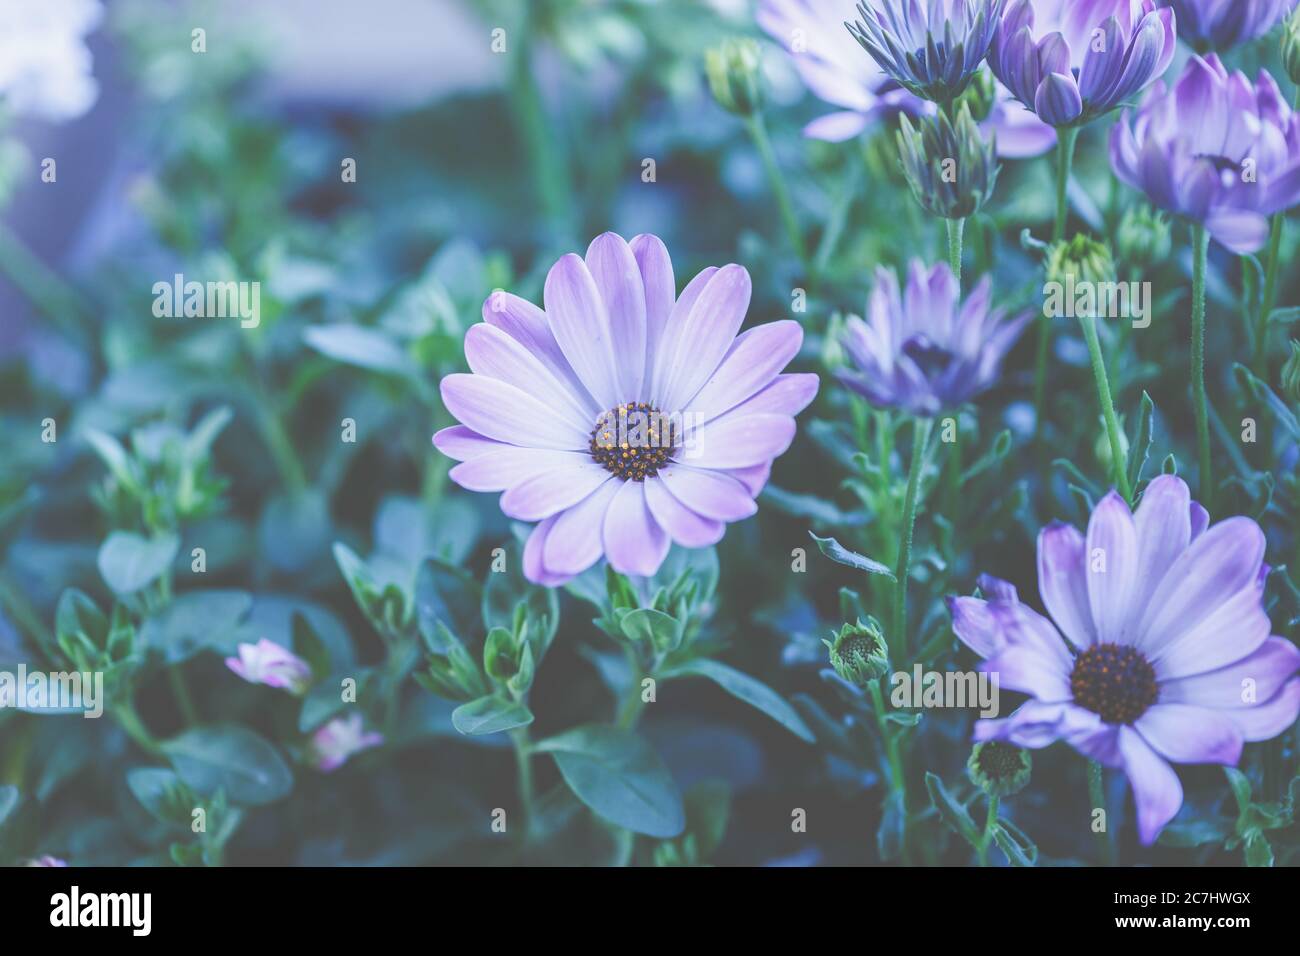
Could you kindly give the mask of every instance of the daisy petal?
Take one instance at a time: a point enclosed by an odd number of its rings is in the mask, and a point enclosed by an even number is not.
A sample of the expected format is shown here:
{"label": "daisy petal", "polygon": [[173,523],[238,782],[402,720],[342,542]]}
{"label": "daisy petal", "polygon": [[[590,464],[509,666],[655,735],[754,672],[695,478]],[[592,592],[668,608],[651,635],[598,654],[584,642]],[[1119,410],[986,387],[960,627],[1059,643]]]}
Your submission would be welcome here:
{"label": "daisy petal", "polygon": [[728,522],[741,520],[755,514],[757,506],[739,481],[719,472],[676,464],[658,475],[663,485],[678,501],[691,510],[707,518]]}
{"label": "daisy petal", "polygon": [[723,536],[726,527],[723,522],[707,518],[691,510],[684,505],[665,488],[661,478],[655,476],[644,481],[646,502],[654,519],[669,535],[674,542],[684,547],[693,548],[705,547],[717,543]]}
{"label": "daisy petal", "polygon": [[597,561],[603,552],[602,533],[605,514],[614,496],[622,485],[619,481],[611,479],[578,504],[557,516],[545,540],[542,550],[542,564],[550,574],[571,576],[581,573]]}
{"label": "daisy petal", "polygon": [[627,481],[614,497],[605,516],[603,531],[605,552],[611,567],[620,573],[644,576],[654,575],[666,556],[670,545],[669,536],[658,525],[647,506],[643,482]]}
{"label": "daisy petal", "polygon": [[1085,538],[1077,529],[1064,523],[1053,523],[1041,531],[1038,539],[1037,558],[1040,596],[1050,616],[1073,646],[1081,651],[1096,641],[1088,595],[1088,573]]}
{"label": "daisy petal", "polygon": [[525,521],[534,521],[550,517],[579,503],[613,476],[601,466],[588,459],[557,468],[552,468],[529,476],[510,486],[500,498],[500,507],[505,516]]}
{"label": "daisy petal", "polygon": [[1111,490],[1093,510],[1086,536],[1087,560],[1087,587],[1091,614],[1096,630],[1097,640],[1110,643],[1131,643],[1130,630],[1131,604],[1135,580],[1140,572],[1137,534],[1135,524],[1127,505],[1119,494]]}
{"label": "daisy petal", "polygon": [[560,348],[580,379],[596,400],[601,410],[606,410],[635,396],[622,397],[609,315],[597,286],[583,259],[574,254],[566,254],[552,267],[546,278],[543,294],[547,318]]}
{"label": "daisy petal", "polygon": [[1155,704],[1135,722],[1134,727],[1160,755],[1175,763],[1208,763],[1234,765],[1238,763],[1244,743],[1241,730],[1225,712],[1181,703]]}
{"label": "daisy petal", "polygon": [[698,428],[680,455],[693,466],[704,468],[741,468],[769,461],[785,452],[795,436],[795,421],[787,416],[764,414],[735,417],[726,415]]}
{"label": "daisy petal", "polygon": [[1269,700],[1300,667],[1300,650],[1291,642],[1280,637],[1270,637],[1253,653],[1231,664],[1211,671],[1160,682],[1160,699],[1162,703],[1187,703],[1219,708],[1243,708]]}
{"label": "daisy petal", "polygon": [[617,343],[619,362],[619,393],[630,400],[640,394],[645,365],[647,316],[646,311],[646,293],[637,261],[629,245],[617,233],[607,232],[592,240],[587,250],[585,263],[605,304],[613,342]]}
{"label": "daisy petal", "polygon": [[1182,804],[1183,790],[1176,773],[1143,739],[1137,731],[1126,726],[1119,729],[1118,746],[1124,769],[1132,787],[1136,806],[1139,837],[1142,845],[1151,845],[1164,827],[1177,813]]}
{"label": "daisy petal", "polygon": [[443,378],[440,389],[444,404],[454,417],[474,431],[485,437],[523,447],[535,447],[565,450],[582,450],[588,443],[588,434],[569,423],[530,394],[512,385],[481,375],[454,373]]}

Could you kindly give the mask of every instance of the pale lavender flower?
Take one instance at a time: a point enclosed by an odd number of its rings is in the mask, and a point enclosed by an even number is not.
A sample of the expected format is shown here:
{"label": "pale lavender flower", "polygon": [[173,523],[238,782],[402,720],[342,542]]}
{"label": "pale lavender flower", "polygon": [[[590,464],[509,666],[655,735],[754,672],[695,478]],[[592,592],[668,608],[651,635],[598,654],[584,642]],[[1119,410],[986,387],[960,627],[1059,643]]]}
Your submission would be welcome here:
{"label": "pale lavender flower", "polygon": [[29,867],[44,868],[64,868],[68,867],[68,863],[64,860],[50,855],[44,855],[40,857],[31,859],[26,862],[25,866]]}
{"label": "pale lavender flower", "polygon": [[[757,16],[759,25],[790,54],[794,66],[810,90],[820,98],[842,108],[807,124],[803,132],[809,137],[837,143],[852,138],[878,122],[903,113],[914,117],[935,114],[937,105],[914,96],[885,73],[844,28],[842,21],[853,12],[853,0],[761,0]],[[1045,153],[1055,145],[1055,132],[1017,102],[1001,84],[996,84],[993,107],[980,125],[983,133],[995,135],[999,156],[1010,159],[1034,157]]]}
{"label": "pale lavender flower", "polygon": [[1083,124],[1125,103],[1160,77],[1169,67],[1176,49],[1175,16],[1170,9],[1157,10],[1153,0],[1011,0],[997,29],[987,61],[994,73],[1019,100],[1045,122],[1058,128]]}
{"label": "pale lavender flower", "polygon": [[853,364],[837,373],[841,381],[879,407],[898,408],[911,414],[928,416],[956,407],[988,388],[996,379],[1001,362],[1031,317],[1029,311],[1009,319],[1001,309],[991,309],[991,281],[986,275],[965,300],[960,302],[958,285],[947,263],[938,265],[927,272],[920,260],[911,262],[906,289],[901,291],[893,271],[878,267],[866,321],[850,315],[842,344]]}
{"label": "pale lavender flower", "polygon": [[1159,0],[1160,4],[1176,11],[1179,36],[1199,50],[1225,50],[1263,36],[1281,21],[1296,5],[1296,0]]}
{"label": "pale lavender flower", "polygon": [[242,643],[238,646],[238,657],[229,657],[224,660],[230,670],[248,682],[287,690],[294,695],[303,695],[310,685],[312,676],[310,667],[305,661],[282,646],[263,637],[256,644]]}
{"label": "pale lavender flower", "polygon": [[914,95],[939,103],[953,100],[967,88],[986,56],[1002,11],[1004,0],[868,0],[857,4],[858,20],[845,24],[854,38],[889,76]]}
{"label": "pale lavender flower", "polygon": [[92,75],[92,57],[84,38],[97,27],[104,11],[98,0],[0,0],[0,106],[9,113],[55,121],[69,120],[84,114],[97,99],[98,87]]}
{"label": "pale lavender flower", "polygon": [[639,235],[630,242],[607,232],[591,242],[585,258],[569,253],[552,266],[544,286],[545,311],[516,296],[497,291],[483,304],[484,322],[470,328],[464,343],[471,374],[450,374],[440,384],[444,405],[462,423],[434,435],[435,446],[459,462],[450,478],[471,491],[501,492],[500,509],[512,519],[537,522],[524,550],[523,569],[529,580],[549,586],[565,582],[605,556],[616,572],[651,576],[659,567],[673,542],[688,548],[710,546],[722,537],[726,523],[751,517],[774,458],[785,452],[795,434],[794,416],[817,394],[817,375],[780,373],[799,351],[803,333],[797,321],[777,321],[737,334],[750,304],[749,272],[735,264],[704,269],[677,295],[672,263],[663,242],[651,235]]}
{"label": "pale lavender flower", "polygon": [[317,730],[311,737],[310,748],[314,766],[324,772],[330,772],[341,766],[357,753],[384,744],[384,736],[377,732],[365,732],[362,715],[355,711],[346,717],[336,717]]}
{"label": "pale lavender flower", "polygon": [[1229,74],[1215,54],[1192,58],[1172,90],[1159,83],[1150,93],[1131,124],[1127,113],[1112,131],[1110,143],[1111,164],[1119,179],[1145,193],[1153,205],[1205,226],[1211,236],[1239,255],[1256,251],[1267,241],[1270,215],[1300,203],[1300,115],[1291,109],[1270,74],[1261,70],[1254,86],[1240,71]]}
{"label": "pale lavender flower", "polygon": [[1253,519],[1235,516],[1211,526],[1205,509],[1191,500],[1186,483],[1174,476],[1160,476],[1149,484],[1135,513],[1113,490],[1094,508],[1085,534],[1060,522],[1043,529],[1038,540],[1039,593],[1050,619],[1020,602],[1013,586],[991,578],[980,582],[989,599],[949,598],[955,634],[985,660],[981,670],[999,675],[1000,686],[1032,697],[1007,718],[978,720],[975,740],[1000,739],[1027,748],[1042,748],[1060,739],[1105,766],[1124,769],[1134,792],[1140,841],[1149,845],[1180,808],[1184,792],[1171,764],[1237,764],[1244,743],[1270,739],[1293,725],[1300,710],[1300,651],[1289,641],[1274,635],[1263,603],[1265,537]]}

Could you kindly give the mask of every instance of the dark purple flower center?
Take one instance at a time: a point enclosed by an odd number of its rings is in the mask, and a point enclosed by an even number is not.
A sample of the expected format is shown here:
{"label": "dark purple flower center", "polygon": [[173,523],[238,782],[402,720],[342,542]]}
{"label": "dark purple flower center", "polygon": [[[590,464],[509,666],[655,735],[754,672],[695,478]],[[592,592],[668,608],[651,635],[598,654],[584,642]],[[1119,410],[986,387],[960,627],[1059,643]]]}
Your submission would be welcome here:
{"label": "dark purple flower center", "polygon": [[1104,722],[1116,724],[1133,724],[1158,698],[1158,688],[1154,669],[1144,656],[1131,646],[1105,643],[1090,647],[1076,658],[1070,680],[1074,703],[1100,715]]}
{"label": "dark purple flower center", "polygon": [[672,417],[645,402],[630,402],[602,413],[591,433],[589,448],[592,459],[616,476],[625,480],[641,481],[654,476],[668,464],[676,448],[678,429]]}

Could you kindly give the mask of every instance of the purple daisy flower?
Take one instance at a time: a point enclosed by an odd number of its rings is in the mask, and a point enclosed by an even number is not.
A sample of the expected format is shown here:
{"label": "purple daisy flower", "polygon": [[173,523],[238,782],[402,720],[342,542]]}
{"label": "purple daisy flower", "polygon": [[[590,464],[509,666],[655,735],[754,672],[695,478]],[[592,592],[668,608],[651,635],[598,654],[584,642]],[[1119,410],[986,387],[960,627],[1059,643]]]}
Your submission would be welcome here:
{"label": "purple daisy flower", "polygon": [[537,522],[522,556],[526,577],[543,585],[562,584],[606,556],[616,572],[654,575],[674,542],[686,548],[705,547],[722,539],[726,523],[751,516],[774,459],[786,450],[795,434],[794,416],[815,398],[819,380],[812,374],[780,374],[802,346],[802,328],[794,321],[776,321],[738,334],[750,301],[749,272],[735,264],[704,269],[677,295],[672,264],[664,244],[654,235],[639,235],[629,243],[612,232],[593,239],[584,258],[567,254],[551,268],[544,286],[545,311],[515,296],[497,291],[484,303],[483,321],[467,332],[464,351],[473,374],[449,374],[440,385],[445,406],[462,424],[437,432],[433,444],[460,463],[449,474],[462,487],[475,491],[502,491],[501,509],[509,518]]}
{"label": "purple daisy flower", "polygon": [[1181,37],[1199,50],[1225,50],[1263,36],[1281,21],[1296,5],[1296,0],[1159,0],[1160,4],[1175,11]]}
{"label": "purple daisy flower", "polygon": [[1060,522],[1046,527],[1038,538],[1039,591],[1049,619],[1019,601],[1014,587],[993,578],[981,582],[990,599],[949,598],[955,634],[985,660],[982,670],[998,673],[1001,685],[1033,697],[1008,717],[977,721],[975,740],[1004,740],[1026,748],[1041,748],[1061,739],[1102,765],[1124,769],[1134,791],[1140,840],[1149,846],[1181,807],[1183,792],[1171,763],[1237,764],[1244,743],[1272,738],[1293,725],[1300,710],[1300,651],[1289,641],[1273,635],[1263,604],[1265,539],[1258,525],[1247,517],[1232,517],[1214,525],[1180,478],[1162,475],[1149,484],[1134,514],[1114,490],[1094,508],[1085,534]]}
{"label": "purple daisy flower", "polygon": [[964,403],[993,384],[1002,359],[1032,316],[1028,311],[1009,320],[1002,310],[991,309],[991,281],[986,275],[966,299],[960,302],[958,284],[946,262],[928,271],[918,259],[910,264],[906,289],[902,293],[893,271],[878,267],[875,285],[869,301],[867,321],[850,315],[842,343],[854,366],[838,372],[840,380],[878,406],[901,409],[911,414],[929,416]]}
{"label": "purple daisy flower", "polygon": [[845,24],[851,34],[889,76],[914,95],[936,102],[950,101],[962,93],[974,77],[987,53],[1002,11],[1004,0],[930,0],[925,6],[918,0],[867,0],[856,5],[860,20]]}
{"label": "purple daisy flower", "polygon": [[1156,10],[1154,0],[1012,0],[999,24],[988,59],[991,69],[1019,100],[1045,122],[1058,128],[1083,124],[1119,106],[1158,79],[1168,69],[1176,49],[1175,17],[1171,9]]}
{"label": "purple daisy flower", "polygon": [[[935,114],[937,106],[908,92],[881,69],[844,28],[843,20],[853,12],[852,0],[761,0],[757,15],[758,24],[790,54],[794,65],[810,91],[843,110],[820,117],[804,127],[805,136],[832,142],[849,140],[874,124],[903,113],[913,117]],[[993,107],[980,125],[985,134],[995,134],[999,156],[1010,159],[1040,156],[1055,146],[1055,131],[1021,106],[1001,84],[996,84]]]}
{"label": "purple daisy flower", "polygon": [[1240,71],[1229,74],[1215,54],[1192,58],[1172,90],[1160,84],[1151,91],[1130,125],[1128,112],[1111,132],[1110,148],[1112,168],[1122,181],[1146,194],[1153,205],[1204,225],[1211,236],[1233,252],[1243,254],[1258,250],[1268,238],[1268,216],[1300,203],[1300,116],[1288,105],[1272,77],[1262,69],[1254,86]]}

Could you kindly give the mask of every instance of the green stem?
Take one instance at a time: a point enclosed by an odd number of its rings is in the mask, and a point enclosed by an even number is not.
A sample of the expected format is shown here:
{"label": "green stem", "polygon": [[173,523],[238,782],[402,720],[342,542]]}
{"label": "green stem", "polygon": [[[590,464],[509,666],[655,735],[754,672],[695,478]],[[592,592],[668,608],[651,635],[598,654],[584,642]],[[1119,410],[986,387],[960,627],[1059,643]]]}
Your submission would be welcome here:
{"label": "green stem", "polygon": [[183,718],[187,725],[195,725],[200,722],[199,717],[180,666],[176,665],[167,669],[169,682]]}
{"label": "green stem", "polygon": [[1264,287],[1260,311],[1256,319],[1256,328],[1252,366],[1256,374],[1262,378],[1267,377],[1267,349],[1269,329],[1269,318],[1275,305],[1280,261],[1280,252],[1285,220],[1284,214],[1279,213],[1272,217],[1266,258]]}
{"label": "green stem", "polygon": [[808,260],[804,242],[785,179],[776,160],[762,115],[756,113],[747,120],[747,125],[768,177],[790,244],[807,271],[810,281],[814,279],[812,264]]}
{"label": "green stem", "polygon": [[1106,811],[1106,801],[1102,765],[1094,760],[1088,760],[1088,784],[1090,805],[1093,812],[1100,808],[1104,813],[1105,829],[1097,833],[1101,865],[1113,865],[1112,852],[1112,846],[1109,834],[1110,822],[1109,815]]}
{"label": "green stem", "polygon": [[628,690],[623,700],[616,718],[618,726],[628,730],[634,728],[639,720],[645,705],[642,695],[641,682],[646,675],[641,674],[641,663],[635,651],[629,647],[624,650],[628,660],[630,677]]}
{"label": "green stem", "polygon": [[1210,457],[1210,441],[1204,365],[1206,301],[1205,285],[1208,254],[1209,235],[1203,225],[1197,223],[1193,228],[1193,302],[1191,351],[1192,361],[1191,370],[1199,465],[1199,500],[1206,509],[1213,513],[1213,485]]}
{"label": "green stem", "polygon": [[529,732],[525,726],[509,731],[515,758],[518,792],[523,818],[523,829],[525,841],[531,840],[534,820],[533,806],[534,800],[534,787],[531,760],[532,748]]}
{"label": "green stem", "polygon": [[898,794],[903,830],[901,841],[901,852],[902,860],[905,865],[910,865],[911,860],[908,836],[908,821],[909,817],[907,785],[897,735],[890,726],[886,716],[883,694],[880,683],[872,680],[867,686],[872,702],[878,728],[886,748],[886,757],[889,768],[891,789]]}
{"label": "green stem", "polygon": [[82,322],[92,311],[80,294],[44,263],[7,225],[0,223],[0,270],[28,300],[66,335],[74,341],[85,344],[88,332]]}
{"label": "green stem", "polygon": [[528,164],[533,172],[534,184],[547,217],[563,239],[571,232],[573,205],[566,160],[562,153],[562,142],[556,126],[546,115],[534,74],[530,39],[538,34],[539,29],[532,21],[535,4],[523,4],[524,10],[519,27],[510,40],[518,45],[509,53],[510,64],[508,86],[512,109],[528,154]]}
{"label": "green stem", "polygon": [[915,418],[914,423],[913,444],[905,497],[895,582],[894,587],[893,618],[893,633],[889,636],[895,662],[906,659],[905,651],[909,646],[906,627],[906,595],[912,548],[914,527],[924,460],[933,421],[927,418]]}
{"label": "green stem", "polygon": [[1056,154],[1057,163],[1056,174],[1056,208],[1052,239],[1053,244],[1064,240],[1068,214],[1068,183],[1071,173],[1076,145],[1079,134],[1079,128],[1058,130],[1058,144]]}
{"label": "green stem", "polygon": [[992,837],[992,829],[998,818],[999,796],[993,795],[988,798],[988,803],[985,821],[977,851],[978,865],[982,867],[988,867],[988,852]]}
{"label": "green stem", "polygon": [[121,727],[134,742],[143,750],[152,755],[159,756],[163,753],[161,745],[145,726],[139,716],[130,698],[112,708],[113,715]]}
{"label": "green stem", "polygon": [[948,261],[957,284],[959,295],[962,281],[962,250],[965,219],[946,219],[948,247]]}
{"label": "green stem", "polygon": [[959,520],[961,508],[961,481],[962,463],[960,421],[960,412],[953,412],[952,417],[954,424],[954,439],[950,444],[946,465],[945,496],[944,514],[955,523]]}
{"label": "green stem", "polygon": [[1126,501],[1131,505],[1133,496],[1128,477],[1122,437],[1111,394],[1106,367],[1099,340],[1096,316],[1080,316],[1080,322],[1082,326],[1089,353],[1099,401],[1109,441],[1112,463],[1113,480]]}

